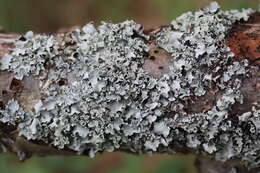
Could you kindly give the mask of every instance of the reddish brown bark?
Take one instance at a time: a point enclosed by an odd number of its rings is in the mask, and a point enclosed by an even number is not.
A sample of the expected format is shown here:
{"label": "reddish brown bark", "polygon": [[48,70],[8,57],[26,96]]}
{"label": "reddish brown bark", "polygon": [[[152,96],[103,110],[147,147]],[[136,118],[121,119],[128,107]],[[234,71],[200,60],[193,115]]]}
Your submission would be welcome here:
{"label": "reddish brown bark", "polygon": [[5,54],[9,52],[13,46],[14,41],[20,36],[16,34],[2,33],[0,31],[0,58]]}
{"label": "reddish brown bark", "polygon": [[251,16],[249,20],[240,24],[235,25],[231,30],[227,38],[228,44],[228,45],[235,54],[235,58],[241,60],[245,58],[249,59],[253,65],[254,64],[260,65],[260,13],[255,13],[255,14]]}

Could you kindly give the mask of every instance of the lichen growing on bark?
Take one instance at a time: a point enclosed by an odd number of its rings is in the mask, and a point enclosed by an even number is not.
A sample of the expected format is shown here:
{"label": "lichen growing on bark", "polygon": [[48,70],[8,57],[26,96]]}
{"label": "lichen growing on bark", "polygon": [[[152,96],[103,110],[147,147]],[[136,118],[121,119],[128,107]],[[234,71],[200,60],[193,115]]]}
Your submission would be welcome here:
{"label": "lichen growing on bark", "polygon": [[[260,145],[259,134],[259,105],[252,105],[252,110],[239,116],[238,125],[230,119],[230,111],[232,106],[237,103],[243,103],[243,96],[240,90],[242,79],[248,77],[248,64],[246,60],[237,62],[232,59],[233,54],[226,45],[225,38],[228,31],[236,21],[247,20],[253,10],[244,10],[240,12],[235,10],[227,11],[220,10],[218,4],[213,2],[209,6],[194,13],[189,12],[182,15],[172,22],[170,26],[162,28],[155,36],[155,44],[172,55],[168,73],[158,78],[153,77],[143,67],[145,60],[145,56],[149,51],[151,36],[144,34],[142,26],[132,21],[127,21],[117,24],[103,23],[97,28],[91,23],[66,35],[53,36],[47,35],[34,35],[30,32],[17,41],[12,53],[4,56],[1,60],[0,69],[13,73],[16,79],[29,82],[35,88],[32,92],[28,92],[15,96],[15,100],[10,100],[0,112],[0,121],[5,123],[16,124],[19,135],[23,136],[29,140],[36,140],[49,143],[60,149],[67,148],[76,151],[80,154],[87,152],[92,157],[98,152],[105,150],[109,151],[124,149],[136,153],[173,152],[175,147],[180,148],[188,147],[200,153],[207,153],[214,154],[218,160],[226,160],[237,157],[252,166],[259,166]],[[206,95],[214,87],[214,92],[223,94],[216,101],[215,105],[200,112],[190,112],[185,109],[185,103],[192,98]],[[29,107],[21,103],[25,101],[30,105]],[[250,126],[249,131],[244,128]],[[257,137],[252,139],[252,135]]]}

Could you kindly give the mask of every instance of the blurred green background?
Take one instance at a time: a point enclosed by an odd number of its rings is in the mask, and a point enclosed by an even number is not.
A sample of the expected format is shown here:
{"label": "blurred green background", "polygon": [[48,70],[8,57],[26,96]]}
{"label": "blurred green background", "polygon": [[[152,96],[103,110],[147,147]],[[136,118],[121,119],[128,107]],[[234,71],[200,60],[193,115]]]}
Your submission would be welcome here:
{"label": "blurred green background", "polygon": [[[144,26],[147,29],[162,25],[168,24],[171,20],[187,11],[193,11],[204,6],[210,2],[209,0],[0,0],[0,26],[8,32],[14,32],[23,33],[29,30],[32,30],[39,33],[44,32],[55,32],[64,28],[69,28],[75,26],[81,26],[91,21],[98,23],[102,21],[119,22],[125,19],[133,19]],[[0,155],[0,173],[93,173],[196,173],[193,163],[196,157],[188,155],[182,156],[158,155],[148,156],[146,155],[138,156],[117,152],[119,153],[105,153],[92,159],[85,157],[34,157],[22,163],[14,156],[3,154]],[[243,8],[249,8],[258,9],[259,0],[218,0],[224,10],[232,8],[238,9]]]}
{"label": "blurred green background", "polygon": [[[28,30],[32,30],[36,32],[53,32],[65,27],[69,27],[77,25],[83,25],[88,22],[93,21],[97,23],[101,21],[119,22],[128,19],[133,19],[139,23],[143,24],[147,28],[155,27],[159,25],[168,24],[171,20],[180,15],[184,12],[197,9],[203,7],[211,1],[209,0],[0,0],[0,25],[8,31],[17,32],[24,32]],[[238,9],[243,8],[258,8],[259,0],[218,0],[223,9],[227,9],[234,8]]]}

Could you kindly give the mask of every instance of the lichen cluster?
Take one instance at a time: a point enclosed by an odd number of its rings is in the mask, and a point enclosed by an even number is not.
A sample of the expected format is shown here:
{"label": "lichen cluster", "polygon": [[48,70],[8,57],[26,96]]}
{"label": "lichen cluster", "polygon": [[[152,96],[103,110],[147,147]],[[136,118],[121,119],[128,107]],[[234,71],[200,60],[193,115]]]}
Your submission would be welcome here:
{"label": "lichen cluster", "polygon": [[[233,158],[238,158],[254,166],[259,165],[260,147],[259,133],[260,123],[259,109],[252,105],[252,110],[238,116],[240,121],[236,125],[229,117],[231,106],[237,103],[243,103],[243,96],[240,90],[242,79],[247,77],[248,61],[237,62],[232,59],[233,54],[226,45],[225,38],[228,31],[236,21],[247,20],[253,10],[244,10],[240,12],[236,10],[226,11],[220,10],[218,4],[214,2],[207,7],[193,13],[189,12],[182,15],[172,22],[170,26],[162,28],[156,35],[155,39],[157,46],[165,50],[173,56],[169,72],[158,79],[150,75],[143,68],[145,56],[149,50],[149,35],[144,35],[142,26],[131,21],[127,21],[117,24],[103,23],[97,28],[92,24],[88,24],[81,29],[76,30],[68,35],[64,35],[65,39],[47,35],[34,35],[30,32],[17,41],[12,53],[2,58],[0,69],[12,72],[16,79],[23,80],[31,76],[39,78],[39,90],[41,97],[33,102],[32,109],[24,109],[22,104],[13,99],[0,112],[0,121],[6,123],[17,124],[18,134],[29,139],[43,141],[61,149],[65,147],[80,153],[87,153],[92,157],[98,152],[105,150],[110,151],[122,149],[137,153],[170,152],[175,148],[190,148],[197,152],[215,154],[216,158],[222,160]],[[191,113],[185,110],[185,103],[194,97],[204,96],[213,87],[221,94],[214,106],[206,111]],[[244,128],[250,126],[249,131]]]}

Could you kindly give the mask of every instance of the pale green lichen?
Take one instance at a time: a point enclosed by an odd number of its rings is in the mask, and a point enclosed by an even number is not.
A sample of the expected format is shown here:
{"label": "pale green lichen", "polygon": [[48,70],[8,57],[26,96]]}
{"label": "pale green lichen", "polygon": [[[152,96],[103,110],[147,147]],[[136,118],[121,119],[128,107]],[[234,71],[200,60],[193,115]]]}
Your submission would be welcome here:
{"label": "pale green lichen", "polygon": [[[233,55],[225,43],[225,35],[235,21],[247,20],[252,10],[233,11],[221,11],[217,3],[212,3],[209,7],[192,13],[187,13],[174,20],[169,27],[163,28],[156,36],[157,45],[173,55],[174,59],[171,63],[169,72],[159,79],[155,79],[142,68],[144,63],[144,55],[149,49],[148,41],[150,36],[144,34],[141,26],[131,21],[127,21],[117,24],[104,23],[96,28],[89,23],[80,30],[76,30],[66,37],[74,42],[74,47],[65,51],[56,47],[61,43],[52,36],[27,34],[24,39],[18,41],[12,53],[2,60],[0,68],[14,73],[17,79],[22,79],[26,76],[37,76],[41,79],[40,84],[41,99],[34,106],[34,111],[24,111],[20,105],[17,111],[11,111],[11,106],[18,102],[12,99],[0,113],[0,121],[7,123],[13,123],[19,118],[18,130],[19,134],[29,139],[45,141],[61,149],[65,147],[81,153],[87,151],[92,158],[97,152],[105,150],[110,151],[121,149],[127,149],[134,153],[170,152],[174,146],[181,147],[189,147],[201,153],[215,154],[218,159],[225,160],[235,157],[244,160],[252,166],[257,166],[260,151],[258,138],[251,140],[251,134],[259,137],[259,111],[255,108],[241,116],[240,124],[236,125],[228,118],[230,108],[234,103],[243,103],[243,96],[240,91],[241,81],[241,76],[246,76],[247,70],[247,62],[234,62],[230,59]],[[183,103],[191,97],[203,96],[212,85],[217,86],[223,93],[222,97],[217,100],[215,106],[206,112],[196,113],[187,113],[183,108]],[[250,121],[252,126],[249,135],[243,128],[243,123],[248,124]],[[67,84],[59,86],[59,79],[67,79]],[[47,69],[43,66],[47,63],[53,64],[51,68]],[[172,117],[165,117],[166,113],[171,113]],[[233,82],[237,85],[229,85]]]}

